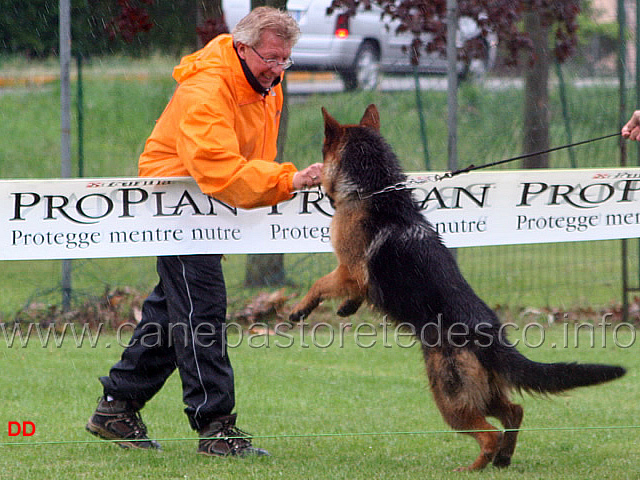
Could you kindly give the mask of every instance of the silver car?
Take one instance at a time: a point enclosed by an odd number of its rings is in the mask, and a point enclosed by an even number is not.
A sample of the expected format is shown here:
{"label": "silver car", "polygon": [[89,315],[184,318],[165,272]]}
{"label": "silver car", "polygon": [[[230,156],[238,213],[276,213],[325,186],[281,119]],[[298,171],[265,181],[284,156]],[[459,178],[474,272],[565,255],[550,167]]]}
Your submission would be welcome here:
{"label": "silver car", "polygon": [[[294,63],[292,69],[315,71],[333,71],[339,74],[347,90],[358,89],[375,89],[379,82],[381,72],[394,73],[409,73],[413,71],[409,55],[405,50],[413,38],[409,33],[396,35],[394,22],[386,28],[387,19],[381,19],[381,9],[374,5],[371,10],[362,10],[350,18],[338,11],[326,15],[332,0],[287,0],[287,10],[300,25],[301,35],[292,52]],[[495,60],[497,45],[495,34],[483,39],[485,54],[483,58],[458,64],[458,73],[462,78],[470,73],[481,74],[491,68]],[[223,0],[226,21],[230,29],[249,11],[250,0]],[[447,73],[447,60],[438,54],[428,54],[423,51],[420,57],[419,72],[424,73]],[[457,42],[460,46],[464,41],[481,36],[481,30],[472,18],[460,17]]]}

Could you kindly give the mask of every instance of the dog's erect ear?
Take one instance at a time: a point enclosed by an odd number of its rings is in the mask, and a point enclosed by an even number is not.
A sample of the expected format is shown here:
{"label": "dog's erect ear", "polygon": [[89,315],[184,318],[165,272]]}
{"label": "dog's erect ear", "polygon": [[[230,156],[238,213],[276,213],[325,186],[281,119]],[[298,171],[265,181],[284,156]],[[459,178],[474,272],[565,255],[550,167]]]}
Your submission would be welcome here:
{"label": "dog's erect ear", "polygon": [[380,119],[379,114],[377,108],[374,104],[370,104],[367,108],[360,122],[360,126],[368,127],[373,129],[379,132],[380,128]]}
{"label": "dog's erect ear", "polygon": [[327,111],[324,107],[321,108],[324,120],[325,128],[325,139],[332,139],[339,135],[339,133],[341,126]]}

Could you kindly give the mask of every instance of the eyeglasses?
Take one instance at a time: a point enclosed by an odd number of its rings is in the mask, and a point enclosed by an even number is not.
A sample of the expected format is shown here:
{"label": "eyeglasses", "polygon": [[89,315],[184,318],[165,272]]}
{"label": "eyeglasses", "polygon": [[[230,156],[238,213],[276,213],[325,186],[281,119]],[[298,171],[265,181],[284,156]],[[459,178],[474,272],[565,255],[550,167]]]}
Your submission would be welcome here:
{"label": "eyeglasses", "polygon": [[295,63],[290,57],[283,62],[279,62],[274,59],[265,59],[261,54],[256,51],[254,47],[250,47],[259,58],[271,69],[275,69],[276,67],[280,67],[285,70],[291,67]]}

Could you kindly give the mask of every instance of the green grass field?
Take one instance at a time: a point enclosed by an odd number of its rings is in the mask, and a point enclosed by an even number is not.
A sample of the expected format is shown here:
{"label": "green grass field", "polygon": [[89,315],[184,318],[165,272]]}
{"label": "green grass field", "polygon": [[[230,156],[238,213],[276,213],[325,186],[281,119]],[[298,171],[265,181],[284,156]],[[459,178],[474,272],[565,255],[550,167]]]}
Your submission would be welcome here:
{"label": "green grass field", "polygon": [[[195,454],[197,442],[182,410],[180,382],[176,373],[157,396],[141,411],[153,437],[162,441],[163,452],[131,451],[97,439],[83,430],[101,392],[98,380],[119,357],[123,340],[106,334],[78,348],[70,334],[58,349],[52,340],[44,349],[35,334],[24,349],[17,340],[11,349],[0,334],[0,358],[4,373],[0,378],[0,479],[110,479],[115,477],[161,479],[247,478],[322,479],[381,479],[404,478],[439,479],[476,477],[507,479],[631,479],[640,477],[640,426],[638,411],[640,354],[629,329],[607,327],[604,341],[601,329],[574,331],[574,327],[530,328],[524,336],[524,327],[510,329],[511,337],[529,357],[541,361],[604,362],[626,366],[630,373],[614,383],[575,390],[565,395],[542,398],[514,396],[525,408],[523,428],[512,465],[504,471],[489,467],[481,474],[452,473],[453,468],[470,463],[478,453],[474,439],[449,431],[431,400],[419,350],[407,336],[395,342],[392,333],[385,339],[379,329],[376,336],[357,336],[353,330],[341,336],[336,328],[332,342],[326,327],[301,339],[299,331],[291,330],[292,338],[258,335],[230,336],[230,354],[236,371],[238,424],[255,435],[254,443],[271,451],[270,458],[214,459]],[[31,437],[8,437],[8,421],[33,421],[37,432]]]}

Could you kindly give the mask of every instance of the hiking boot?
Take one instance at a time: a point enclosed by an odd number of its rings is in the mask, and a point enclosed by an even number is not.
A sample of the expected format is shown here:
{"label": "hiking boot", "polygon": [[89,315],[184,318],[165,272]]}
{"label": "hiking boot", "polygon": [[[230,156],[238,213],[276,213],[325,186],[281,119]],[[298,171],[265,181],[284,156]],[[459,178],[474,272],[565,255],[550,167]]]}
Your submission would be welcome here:
{"label": "hiking boot", "polygon": [[91,433],[101,438],[108,440],[121,440],[117,443],[122,447],[127,448],[154,449],[160,450],[162,446],[154,440],[147,438],[147,429],[137,409],[132,406],[129,402],[118,400],[107,401],[104,397],[100,398],[96,410],[89,420],[85,428]]}
{"label": "hiking boot", "polygon": [[209,424],[209,426],[199,431],[200,439],[198,449],[198,453],[214,456],[249,456],[253,455],[258,456],[269,456],[269,452],[263,449],[253,447],[251,443],[251,436],[235,426],[237,414],[230,415],[218,418]]}

